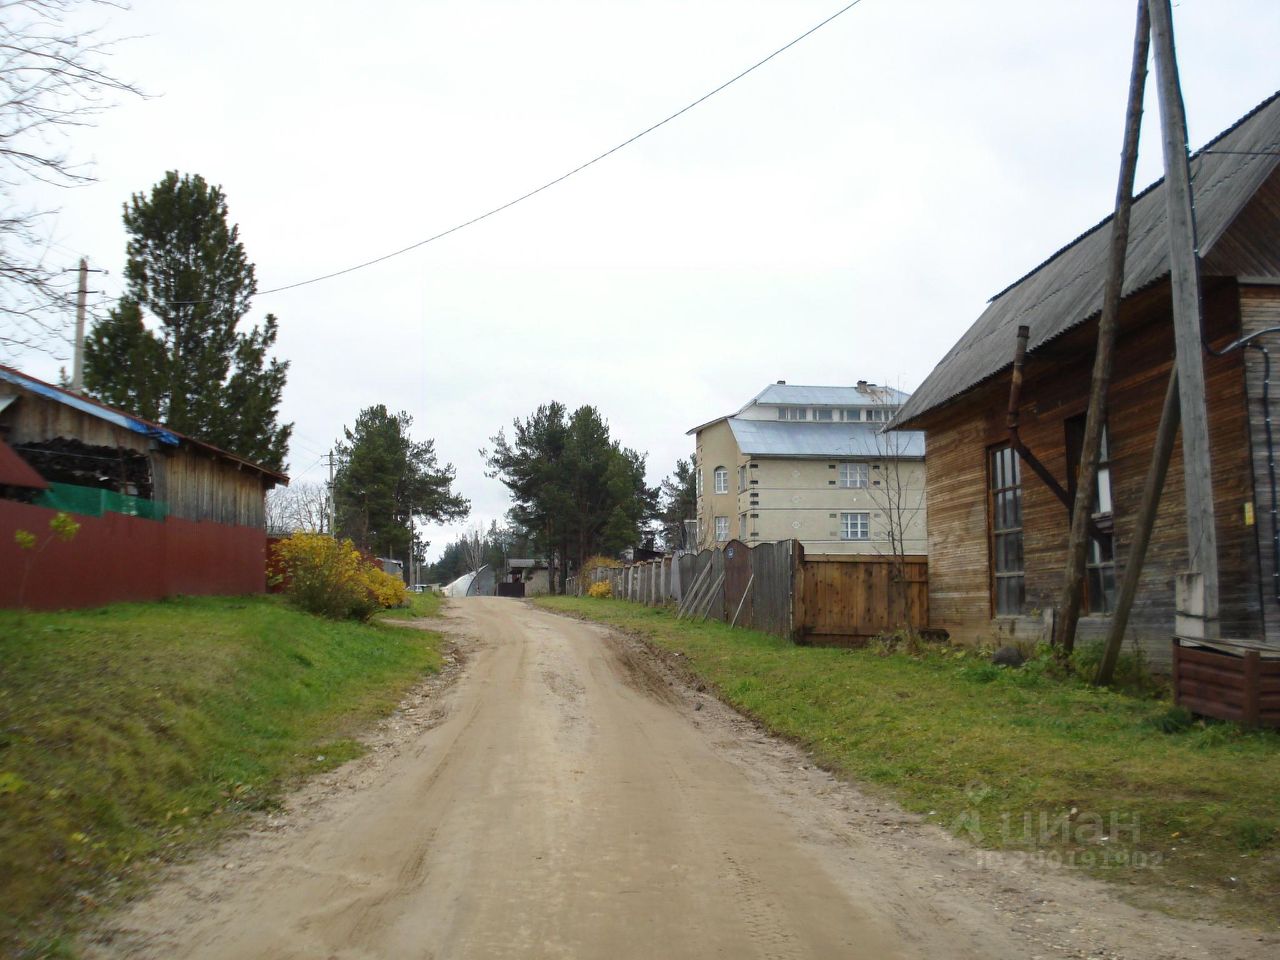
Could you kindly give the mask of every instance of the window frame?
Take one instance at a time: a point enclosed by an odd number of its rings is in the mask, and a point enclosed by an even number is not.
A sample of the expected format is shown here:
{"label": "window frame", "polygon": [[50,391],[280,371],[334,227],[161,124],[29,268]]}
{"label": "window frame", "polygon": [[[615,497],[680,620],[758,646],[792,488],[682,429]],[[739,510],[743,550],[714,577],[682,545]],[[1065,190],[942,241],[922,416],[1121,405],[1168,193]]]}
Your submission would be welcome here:
{"label": "window frame", "polygon": [[713,475],[713,492],[719,495],[729,493],[728,472],[726,467],[722,465],[714,468]]}
{"label": "window frame", "polygon": [[[839,516],[840,522],[840,539],[844,542],[865,542],[870,540],[870,511],[842,511]],[[861,535],[858,535],[860,529]]]}
{"label": "window frame", "polygon": [[[840,461],[838,469],[837,486],[842,489],[868,489],[870,485],[870,464],[865,461]],[[860,472],[848,468],[861,467]]]}
{"label": "window frame", "polygon": [[[1026,605],[1026,569],[1020,457],[1009,443],[995,445],[986,449],[988,552],[991,613],[993,617],[1021,616]],[[1017,600],[1015,609],[1008,609],[1011,594]]]}
{"label": "window frame", "polygon": [[730,539],[729,535],[728,516],[717,516],[714,518],[715,538],[715,542],[726,542]]}

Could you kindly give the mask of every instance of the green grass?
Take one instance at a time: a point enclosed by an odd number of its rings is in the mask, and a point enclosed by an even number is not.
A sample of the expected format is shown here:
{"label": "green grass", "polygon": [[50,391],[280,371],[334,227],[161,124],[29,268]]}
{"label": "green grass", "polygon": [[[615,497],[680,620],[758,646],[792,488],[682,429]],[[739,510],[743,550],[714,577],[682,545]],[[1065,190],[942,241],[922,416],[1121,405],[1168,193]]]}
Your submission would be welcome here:
{"label": "green grass", "polygon": [[376,716],[392,709],[411,682],[439,666],[439,635],[390,625],[329,622],[291,609],[278,598],[187,598],[151,604],[124,604],[84,611],[34,614],[0,611],[0,955],[60,955],[79,915],[134,888],[157,859],[170,858],[213,836],[248,810],[270,808],[299,776],[338,765],[359,754],[358,731]]}
{"label": "green grass", "polygon": [[672,613],[614,600],[554,597],[535,601],[547,609],[597,620],[643,635],[660,647],[686,655],[688,667],[734,706],[808,749],[821,764],[880,792],[981,847],[1023,850],[1050,863],[1071,861],[1098,875],[1127,884],[1136,898],[1178,912],[1206,913],[1276,929],[1280,925],[1275,905],[1280,894],[1280,734],[1245,731],[1228,724],[1187,721],[1165,701],[1096,689],[1076,680],[1054,678],[1039,660],[1017,671],[990,665],[984,658],[948,647],[933,647],[919,656],[803,647],[757,632],[676,620]]}
{"label": "green grass", "polygon": [[409,598],[409,606],[382,611],[378,616],[384,619],[401,620],[433,618],[438,616],[444,599],[442,595],[433,593],[410,593]]}

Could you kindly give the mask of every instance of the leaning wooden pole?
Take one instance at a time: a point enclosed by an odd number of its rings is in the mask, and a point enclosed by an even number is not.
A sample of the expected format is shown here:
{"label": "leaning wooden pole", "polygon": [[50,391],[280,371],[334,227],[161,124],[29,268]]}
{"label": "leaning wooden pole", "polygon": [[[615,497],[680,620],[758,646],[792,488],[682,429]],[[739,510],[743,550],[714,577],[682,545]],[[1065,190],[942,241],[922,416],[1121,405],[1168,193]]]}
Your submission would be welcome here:
{"label": "leaning wooden pole", "polygon": [[1107,419],[1107,406],[1119,313],[1122,298],[1131,211],[1151,33],[1147,0],[1139,0],[1120,168],[1110,238],[1108,262],[1089,401],[1076,485],[1068,550],[1054,643],[1061,657],[1068,657],[1073,649],[1082,598],[1101,442]]}
{"label": "leaning wooden pole", "polygon": [[1207,637],[1217,636],[1219,611],[1218,557],[1212,471],[1203,362],[1200,283],[1185,115],[1178,77],[1169,0],[1149,0],[1153,47],[1162,126],[1174,334],[1179,385],[1189,565],[1193,590],[1200,592],[1198,604],[1190,597],[1192,607],[1202,607],[1202,629]]}
{"label": "leaning wooden pole", "polygon": [[1110,684],[1120,651],[1143,567],[1179,425],[1179,391],[1176,365],[1171,371],[1161,416],[1153,448],[1151,464],[1146,479],[1132,539],[1125,559],[1124,574],[1106,640],[1103,654],[1093,683],[1100,685]]}

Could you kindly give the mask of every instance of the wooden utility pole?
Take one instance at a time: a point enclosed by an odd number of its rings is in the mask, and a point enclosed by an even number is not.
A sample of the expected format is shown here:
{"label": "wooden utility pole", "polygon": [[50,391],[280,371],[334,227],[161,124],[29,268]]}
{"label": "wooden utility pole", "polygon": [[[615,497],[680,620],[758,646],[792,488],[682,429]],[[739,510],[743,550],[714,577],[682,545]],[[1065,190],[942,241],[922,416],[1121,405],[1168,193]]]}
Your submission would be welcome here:
{"label": "wooden utility pole", "polygon": [[328,512],[329,531],[330,536],[336,537],[336,517],[334,489],[334,454],[332,450],[328,454],[329,479],[328,484]]}
{"label": "wooden utility pole", "polygon": [[86,258],[81,258],[78,270],[78,288],[71,388],[72,392],[79,394],[84,392],[83,380],[85,324],[87,293],[88,266]]}
{"label": "wooden utility pole", "polygon": [[1082,598],[1101,442],[1107,419],[1107,405],[1123,286],[1150,39],[1150,25],[1146,0],[1139,0],[1121,159],[1110,237],[1108,262],[1089,401],[1076,484],[1066,568],[1057,621],[1055,646],[1061,656],[1066,657],[1072,652]]}
{"label": "wooden utility pole", "polygon": [[1093,682],[1098,685],[1110,684],[1116,666],[1143,567],[1179,425],[1179,393],[1176,365],[1171,371],[1148,472],[1131,542],[1125,559],[1124,572],[1115,609],[1112,614],[1103,654]]}
{"label": "wooden utility pole", "polygon": [[1178,77],[1169,0],[1149,0],[1162,131],[1168,223],[1173,318],[1180,399],[1190,579],[1189,587],[1198,597],[1186,597],[1190,608],[1202,608],[1204,636],[1217,636],[1219,607],[1218,559],[1202,347],[1201,299],[1185,118]]}

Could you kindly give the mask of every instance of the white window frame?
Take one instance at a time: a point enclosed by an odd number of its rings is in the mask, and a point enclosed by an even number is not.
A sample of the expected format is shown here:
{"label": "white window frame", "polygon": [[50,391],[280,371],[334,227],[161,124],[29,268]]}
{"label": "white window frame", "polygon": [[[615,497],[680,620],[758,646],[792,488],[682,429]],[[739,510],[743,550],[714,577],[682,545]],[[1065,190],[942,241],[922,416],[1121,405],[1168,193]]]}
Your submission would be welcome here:
{"label": "white window frame", "polygon": [[789,421],[806,421],[808,418],[808,407],[803,407],[778,406],[778,419]]}
{"label": "white window frame", "polygon": [[739,466],[739,492],[742,492],[746,491],[748,485],[747,481],[748,467],[744,464]]}
{"label": "white window frame", "polygon": [[739,515],[739,539],[745,542],[748,538],[748,517],[746,512],[744,512]]}
{"label": "white window frame", "polygon": [[821,421],[825,422],[834,420],[834,411],[829,408],[814,408],[813,413],[813,419],[816,421]]}
{"label": "white window frame", "polygon": [[715,494],[726,494],[729,492],[727,467],[722,466],[718,466],[714,469],[713,476],[713,489]]}
{"label": "white window frame", "polygon": [[860,422],[863,420],[861,408],[844,408],[841,412],[843,421],[848,422]]}
{"label": "white window frame", "polygon": [[869,487],[869,464],[864,461],[842,461],[839,465],[838,487],[848,489],[865,489]]}
{"label": "white window frame", "polygon": [[700,498],[704,493],[703,470],[699,465],[696,471],[696,496]]}
{"label": "white window frame", "polygon": [[728,516],[715,516],[715,537],[717,542],[727,542],[729,539],[729,520]]}
{"label": "white window frame", "polygon": [[887,422],[891,420],[896,410],[892,408],[880,406],[881,407],[871,407],[866,410],[866,420],[873,422]]}
{"label": "white window frame", "polygon": [[870,513],[862,511],[842,512],[840,516],[840,536],[842,541],[866,541],[870,539]]}

